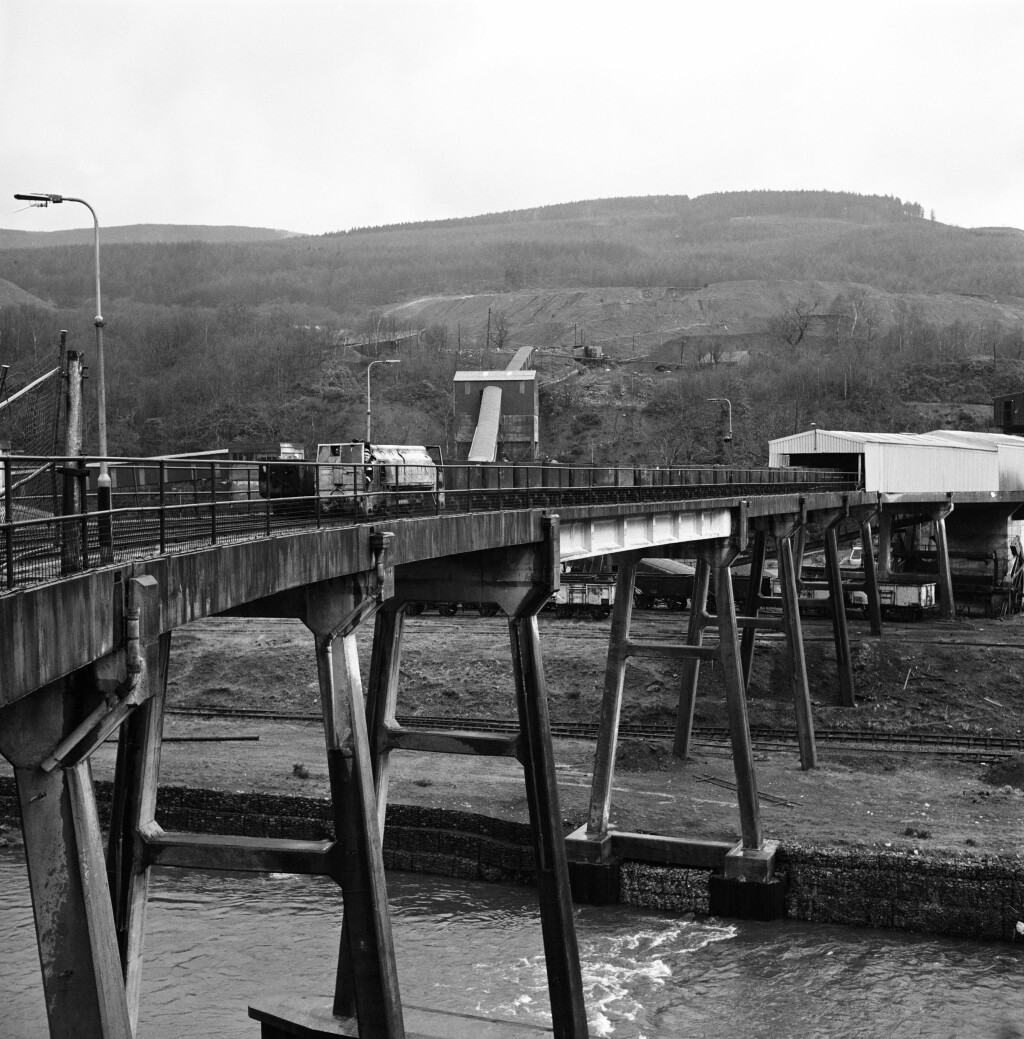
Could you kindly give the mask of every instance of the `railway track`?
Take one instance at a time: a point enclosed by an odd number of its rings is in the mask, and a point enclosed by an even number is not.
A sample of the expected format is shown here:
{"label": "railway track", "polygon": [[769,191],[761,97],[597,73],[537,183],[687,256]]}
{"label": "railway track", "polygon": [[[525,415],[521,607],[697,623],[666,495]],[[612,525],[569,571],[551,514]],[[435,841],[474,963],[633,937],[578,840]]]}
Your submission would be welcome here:
{"label": "railway track", "polygon": [[[971,755],[984,754],[992,756],[1024,752],[1024,738],[967,734],[951,735],[924,733],[882,733],[871,730],[819,729],[815,733],[816,741],[864,749],[883,749],[935,754]],[[413,729],[467,730],[505,734],[518,732],[518,723],[510,719],[480,718],[460,718],[449,716],[401,716],[398,720],[401,725]],[[321,714],[312,712],[284,712],[210,707],[190,709],[180,708],[168,709],[167,714],[204,718],[321,723]],[[755,745],[758,749],[786,748],[796,745],[796,734],[792,729],[755,727],[750,732]],[[618,738],[661,740],[673,739],[675,727],[666,725],[620,725]],[[599,726],[588,723],[552,723],[552,735],[558,738],[596,740]],[[728,729],[721,727],[694,727],[693,741],[708,744],[726,744],[729,740]]]}
{"label": "railway track", "polygon": [[[955,645],[999,650],[1016,653],[1024,652],[1024,643],[1008,640],[972,639],[969,633],[957,633],[955,638],[942,632],[931,634],[917,633],[921,626],[916,623],[886,621],[886,632],[906,645]],[[433,633],[445,634],[486,632],[500,638],[507,637],[503,617],[484,618],[472,612],[458,614],[455,619],[434,614],[425,614],[406,620],[407,627],[419,625]],[[687,611],[635,611],[633,615],[633,631],[654,638],[685,640]],[[543,627],[551,626],[562,632],[571,629],[574,642],[607,644],[609,622],[577,619],[558,619],[548,612],[540,615]],[[805,643],[832,642],[831,621],[826,618],[806,618],[802,619],[803,639]],[[261,627],[252,621],[224,620],[217,618],[215,630],[222,634],[250,634]],[[756,642],[760,645],[774,645],[786,639],[782,632],[758,631]],[[708,646],[717,643],[717,632],[712,628],[705,631],[704,641]],[[860,641],[858,629],[851,627],[850,636],[852,645]],[[201,634],[209,621],[202,621],[190,633]]]}

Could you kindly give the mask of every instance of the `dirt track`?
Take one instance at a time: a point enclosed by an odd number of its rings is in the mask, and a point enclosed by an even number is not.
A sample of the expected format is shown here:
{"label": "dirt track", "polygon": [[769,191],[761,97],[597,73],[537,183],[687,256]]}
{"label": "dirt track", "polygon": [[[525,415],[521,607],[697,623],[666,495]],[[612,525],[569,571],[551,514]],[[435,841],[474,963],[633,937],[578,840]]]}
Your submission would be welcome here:
{"label": "dirt track", "polygon": [[[1003,761],[910,753],[843,751],[821,742],[817,770],[801,772],[795,748],[756,753],[765,837],[804,844],[854,844],[949,854],[1024,856],[1024,757]],[[857,709],[839,708],[833,649],[826,626],[807,624],[808,658],[817,725],[886,731],[973,732],[1020,736],[1024,707],[1024,622],[1016,618],[1003,621],[965,621],[888,627],[884,643],[868,638],[865,627],[854,624],[853,648],[859,700]],[[294,622],[212,620],[175,633],[168,707],[223,706],[316,712],[320,704],[310,635]],[[422,617],[408,620],[402,659],[400,714],[514,717],[507,628],[501,619]],[[328,792],[322,730],[314,723],[202,720],[171,714],[168,736],[259,735],[258,742],[175,742],[164,745],[163,783],[316,795]],[[617,827],[723,840],[739,836],[735,795],[724,786],[734,777],[728,749],[703,743],[685,764],[672,759],[667,743],[627,741],[620,748],[612,817]],[[520,769],[515,761],[403,753],[393,755],[391,801],[463,808],[525,821],[528,813]],[[597,720],[608,623],[557,621],[543,617],[540,628],[553,720]],[[642,660],[628,668],[624,722],[672,723],[678,682],[672,661]],[[792,708],[782,646],[769,638],[759,649],[749,698],[752,725],[792,724]],[[595,745],[584,741],[559,741],[556,748],[563,814],[574,822],[585,821]],[[712,667],[703,668],[697,724],[724,724],[722,689]],[[685,614],[637,614],[635,632],[649,637],[684,631]],[[110,746],[97,754],[97,775],[105,775],[113,764]],[[368,639],[361,646],[365,674],[368,669]]]}

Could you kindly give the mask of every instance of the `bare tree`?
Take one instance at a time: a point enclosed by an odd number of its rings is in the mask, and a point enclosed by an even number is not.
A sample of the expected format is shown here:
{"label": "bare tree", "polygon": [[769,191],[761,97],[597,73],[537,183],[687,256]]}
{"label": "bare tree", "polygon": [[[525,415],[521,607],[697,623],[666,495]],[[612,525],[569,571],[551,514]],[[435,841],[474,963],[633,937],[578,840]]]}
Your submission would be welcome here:
{"label": "bare tree", "polygon": [[512,327],[507,314],[504,310],[497,310],[493,316],[490,334],[491,343],[497,351],[504,349],[512,336]]}
{"label": "bare tree", "polygon": [[807,304],[801,301],[794,303],[784,318],[787,330],[785,336],[787,342],[792,346],[797,347],[802,341],[809,326],[811,317],[817,308],[818,302]]}

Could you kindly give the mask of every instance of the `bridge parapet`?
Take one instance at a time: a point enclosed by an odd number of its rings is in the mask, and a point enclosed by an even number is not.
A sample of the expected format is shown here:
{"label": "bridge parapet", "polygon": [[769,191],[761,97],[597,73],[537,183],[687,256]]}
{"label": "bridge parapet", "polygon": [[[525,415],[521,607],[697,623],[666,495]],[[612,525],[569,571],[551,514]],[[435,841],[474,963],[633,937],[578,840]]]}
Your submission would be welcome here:
{"label": "bridge parapet", "polygon": [[[204,547],[278,537],[284,534],[394,521],[414,517],[536,510],[556,511],[716,499],[850,489],[849,475],[823,470],[597,467],[496,464],[435,466],[426,478],[424,468],[391,464],[332,466],[298,462],[252,462],[188,459],[108,459],[113,481],[110,511],[100,510],[91,482],[98,460],[82,458],[33,458],[9,456],[1,460],[0,543],[3,573],[0,592],[65,578],[91,568],[195,551]],[[322,492],[321,485],[333,487],[335,493]]]}

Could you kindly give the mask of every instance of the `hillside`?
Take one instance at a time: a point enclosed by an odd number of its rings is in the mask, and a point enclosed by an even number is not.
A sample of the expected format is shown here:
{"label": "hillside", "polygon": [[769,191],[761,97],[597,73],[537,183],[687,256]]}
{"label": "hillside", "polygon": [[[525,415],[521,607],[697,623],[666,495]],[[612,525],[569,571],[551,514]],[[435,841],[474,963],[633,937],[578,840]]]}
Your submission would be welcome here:
{"label": "hillside", "polygon": [[[216,307],[224,303],[329,307],[350,323],[371,308],[383,308],[423,296],[530,290],[535,292],[608,286],[696,288],[723,281],[786,280],[862,284],[887,292],[962,293],[1024,298],[1024,235],[1009,229],[961,229],[924,218],[922,206],[897,199],[824,192],[751,192],[704,196],[601,200],[458,220],[265,241],[116,242],[104,233],[104,292],[112,299],[169,305]],[[87,247],[57,245],[46,249],[0,247],[0,276],[60,305],[76,305],[89,281],[92,259]]]}
{"label": "hillside", "polygon": [[[324,441],[358,436],[364,422],[367,354],[408,331],[399,366],[374,372],[374,431],[383,441],[439,443],[452,455],[452,376],[457,369],[501,367],[516,346],[533,345],[542,383],[541,451],[567,460],[763,463],[768,438],[806,427],[922,431],[940,425],[984,428],[993,394],[1024,387],[1024,235],[1012,229],[959,229],[925,218],[922,206],[897,199],[818,192],[751,192],[705,196],[599,200],[468,219],[269,241],[108,242],[104,231],[103,278],[111,448],[125,454],[205,448],[237,438]],[[60,309],[0,297],[0,362],[18,368],[67,327],[72,348],[91,350],[93,256],[87,246],[55,245],[49,248],[0,248],[0,277]],[[723,409],[708,398],[730,400],[734,437],[725,449]],[[600,350],[587,366],[572,351],[580,343]]]}
{"label": "hillside", "polygon": [[51,305],[44,300],[37,297],[6,280],[0,278],[0,307],[15,305],[24,305],[49,309]]}
{"label": "hillside", "polygon": [[695,289],[607,287],[541,292],[524,291],[423,297],[381,310],[382,317],[396,328],[444,327],[450,336],[460,329],[463,342],[475,347],[485,339],[489,311],[495,328],[500,316],[506,349],[529,346],[568,350],[579,344],[596,346],[613,359],[650,357],[658,362],[673,363],[702,356],[717,345],[721,354],[737,350],[773,351],[791,326],[795,333],[802,319],[809,338],[833,337],[869,326],[877,333],[913,323],[943,328],[959,322],[964,328],[1014,330],[1024,326],[1024,298],[1001,299],[956,293],[895,293],[856,283],[767,279],[719,282]]}

